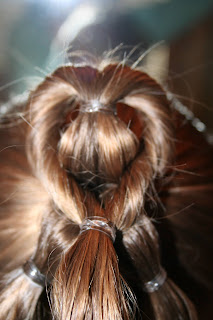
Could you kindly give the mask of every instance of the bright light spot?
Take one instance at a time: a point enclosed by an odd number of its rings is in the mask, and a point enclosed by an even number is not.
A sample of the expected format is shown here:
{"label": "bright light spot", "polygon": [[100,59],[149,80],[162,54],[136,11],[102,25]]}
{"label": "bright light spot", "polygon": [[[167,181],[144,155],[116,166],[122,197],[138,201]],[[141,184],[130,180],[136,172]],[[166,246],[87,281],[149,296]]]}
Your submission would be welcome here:
{"label": "bright light spot", "polygon": [[72,41],[71,40],[75,38],[75,37],[81,29],[95,22],[95,21],[97,17],[98,9],[96,6],[88,5],[80,5],[73,11],[59,30],[58,33],[57,37],[60,39],[68,39],[70,43]]}

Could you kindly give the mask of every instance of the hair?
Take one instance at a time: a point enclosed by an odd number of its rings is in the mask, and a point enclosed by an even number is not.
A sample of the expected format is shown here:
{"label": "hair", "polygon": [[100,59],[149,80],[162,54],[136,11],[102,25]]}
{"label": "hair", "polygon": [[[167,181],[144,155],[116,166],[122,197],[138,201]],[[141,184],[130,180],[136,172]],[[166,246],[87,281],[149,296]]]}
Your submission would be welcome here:
{"label": "hair", "polygon": [[[189,124],[186,135],[181,117],[168,102],[165,92],[157,82],[144,72],[119,63],[106,62],[95,65],[63,66],[47,77],[29,96],[27,103],[14,110],[21,114],[21,122],[9,115],[2,119],[0,173],[2,190],[0,197],[0,265],[1,269],[0,296],[0,319],[12,320],[41,319],[115,320],[140,318],[141,311],[158,320],[194,320],[198,318],[194,306],[183,290],[196,302],[196,298],[186,284],[190,281],[208,285],[211,263],[201,265],[210,254],[211,247],[208,226],[212,225],[211,208],[208,193],[213,188],[210,161],[210,149],[198,133]],[[106,231],[91,227],[82,230],[82,225],[92,217],[108,221],[116,227],[116,239],[114,243]],[[26,273],[24,266],[27,261],[32,261],[45,278],[44,286],[34,282]],[[168,275],[157,289],[141,293],[166,268]],[[203,246],[198,260],[188,261],[189,254],[194,255],[199,241]],[[192,133],[193,138],[204,145],[193,152],[188,132]],[[190,163],[185,169],[194,170],[197,175],[190,175],[179,168],[185,162]],[[198,205],[191,206],[191,197],[198,196]],[[183,214],[173,214],[186,206],[190,208]],[[202,157],[200,149],[209,151]],[[194,157],[199,157],[198,165],[193,162]],[[194,222],[190,214],[194,213]],[[184,271],[183,277],[177,277]],[[198,229],[203,222],[203,227]]]}

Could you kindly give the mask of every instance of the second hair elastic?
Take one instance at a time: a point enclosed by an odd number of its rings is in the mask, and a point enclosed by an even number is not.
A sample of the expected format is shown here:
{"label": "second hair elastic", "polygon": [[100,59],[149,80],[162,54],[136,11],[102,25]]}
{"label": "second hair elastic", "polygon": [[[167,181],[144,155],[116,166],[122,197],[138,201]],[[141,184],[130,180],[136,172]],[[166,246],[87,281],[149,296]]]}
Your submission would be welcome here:
{"label": "second hair elastic", "polygon": [[113,223],[107,219],[103,217],[97,216],[90,216],[84,220],[80,226],[80,234],[88,230],[95,230],[103,233],[107,235],[113,242],[115,241],[116,233],[116,229]]}

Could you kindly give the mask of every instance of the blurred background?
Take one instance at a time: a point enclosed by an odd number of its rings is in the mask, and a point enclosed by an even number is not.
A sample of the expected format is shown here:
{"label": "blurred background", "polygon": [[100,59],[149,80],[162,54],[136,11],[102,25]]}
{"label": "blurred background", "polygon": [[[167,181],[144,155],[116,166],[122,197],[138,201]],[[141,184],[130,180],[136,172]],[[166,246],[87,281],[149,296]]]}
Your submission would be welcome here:
{"label": "blurred background", "polygon": [[[23,99],[22,93],[31,88],[49,73],[65,61],[73,61],[77,59],[72,52],[79,51],[87,51],[99,57],[107,56],[107,52],[114,51],[113,55],[141,66],[165,86],[166,86],[173,96],[180,100],[180,106],[199,131],[207,131],[209,141],[213,143],[213,4],[213,0],[95,0],[91,1],[71,0],[0,0],[0,100],[1,104],[0,112],[4,113],[8,107],[7,99]],[[186,107],[193,111],[195,116],[190,113]]]}

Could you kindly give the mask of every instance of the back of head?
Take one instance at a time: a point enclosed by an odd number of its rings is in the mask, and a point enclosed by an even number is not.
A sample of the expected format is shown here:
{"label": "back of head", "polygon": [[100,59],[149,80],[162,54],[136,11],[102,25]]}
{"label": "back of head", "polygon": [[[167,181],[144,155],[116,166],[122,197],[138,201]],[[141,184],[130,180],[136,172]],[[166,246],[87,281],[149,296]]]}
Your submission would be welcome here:
{"label": "back of head", "polygon": [[[158,320],[181,319],[198,319],[192,303],[178,286],[169,278],[161,264],[158,232],[155,227],[153,213],[161,215],[162,202],[159,198],[167,180],[172,181],[171,169],[175,155],[175,129],[177,116],[167,100],[165,92],[158,83],[143,72],[122,64],[103,62],[96,65],[62,66],[49,76],[30,94],[27,104],[21,108],[23,122],[17,123],[10,130],[5,143],[14,147],[7,149],[2,158],[1,182],[4,187],[2,199],[0,227],[2,231],[0,238],[3,249],[1,258],[2,272],[2,281],[0,296],[0,319],[72,319],[87,320],[106,319],[115,320],[140,318],[140,312],[137,305],[142,300],[133,293],[128,276],[128,270],[131,266],[138,288],[143,288],[150,298],[153,317]],[[125,250],[126,262],[118,259],[118,255]],[[8,244],[8,231],[11,239]],[[2,129],[2,137],[6,129]],[[46,285],[47,293],[43,290]]]}

